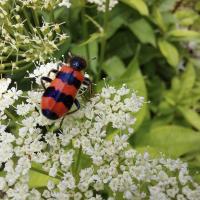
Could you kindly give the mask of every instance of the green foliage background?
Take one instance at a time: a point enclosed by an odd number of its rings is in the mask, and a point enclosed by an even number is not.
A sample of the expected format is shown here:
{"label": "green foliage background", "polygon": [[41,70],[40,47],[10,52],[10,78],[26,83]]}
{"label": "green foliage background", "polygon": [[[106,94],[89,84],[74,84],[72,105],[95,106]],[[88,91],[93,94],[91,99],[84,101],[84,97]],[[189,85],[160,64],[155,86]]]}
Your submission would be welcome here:
{"label": "green foliage background", "polygon": [[[130,142],[139,152],[148,151],[154,156],[158,156],[161,152],[168,156],[175,158],[180,158],[188,162],[192,173],[196,180],[200,182],[200,146],[200,52],[200,2],[196,0],[191,1],[185,0],[120,0],[119,4],[111,11],[98,12],[94,4],[86,4],[84,0],[74,0],[71,9],[64,7],[44,11],[35,10],[40,19],[42,16],[47,22],[60,23],[65,22],[62,26],[62,31],[67,33],[71,36],[51,56],[60,59],[69,49],[75,54],[81,55],[87,59],[88,63],[88,67],[87,71],[97,85],[96,90],[100,89],[104,83],[101,78],[106,78],[106,82],[111,85],[120,86],[125,82],[129,87],[138,91],[138,94],[144,96],[147,102],[137,116],[137,121],[135,129],[135,134],[130,138]],[[27,69],[22,71],[14,70],[12,76],[9,67],[1,67],[1,72],[7,76],[11,76],[16,80],[21,80],[20,87],[26,88],[28,80],[22,79]],[[23,62],[23,66],[29,65],[29,70],[34,69],[34,65],[24,64]],[[29,16],[33,26],[36,26],[33,18]]]}

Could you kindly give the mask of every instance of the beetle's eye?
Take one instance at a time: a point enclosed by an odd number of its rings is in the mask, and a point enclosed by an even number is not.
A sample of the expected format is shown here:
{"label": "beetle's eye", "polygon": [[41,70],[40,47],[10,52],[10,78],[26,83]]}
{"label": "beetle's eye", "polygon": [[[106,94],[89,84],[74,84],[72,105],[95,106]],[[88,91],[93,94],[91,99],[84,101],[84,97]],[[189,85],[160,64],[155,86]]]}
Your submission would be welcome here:
{"label": "beetle's eye", "polygon": [[86,62],[83,58],[77,57],[73,57],[75,58],[72,58],[70,63],[72,67],[78,70],[82,70],[82,69],[86,68]]}
{"label": "beetle's eye", "polygon": [[73,66],[78,67],[80,66],[80,64],[78,60],[74,60],[73,62]]}

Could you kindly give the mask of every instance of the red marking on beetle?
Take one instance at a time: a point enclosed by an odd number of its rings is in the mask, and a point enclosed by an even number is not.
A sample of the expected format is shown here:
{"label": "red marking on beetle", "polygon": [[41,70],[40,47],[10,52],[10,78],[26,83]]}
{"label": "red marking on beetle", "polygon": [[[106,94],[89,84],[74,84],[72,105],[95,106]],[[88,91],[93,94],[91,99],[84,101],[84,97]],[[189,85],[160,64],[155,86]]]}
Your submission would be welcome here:
{"label": "red marking on beetle", "polygon": [[64,83],[63,81],[58,78],[54,79],[56,80],[53,80],[50,86],[55,88],[55,90],[59,90],[60,91],[66,95],[72,95],[70,96],[75,97],[77,93],[77,88],[75,86]]}
{"label": "red marking on beetle", "polygon": [[63,66],[62,66],[60,71],[66,73],[70,73],[74,71],[74,69],[73,68],[66,65],[65,65]]}
{"label": "red marking on beetle", "polygon": [[77,79],[82,82],[84,79],[84,75],[81,73],[83,72],[75,71],[73,73],[74,78],[75,76],[76,78]]}
{"label": "red marking on beetle", "polygon": [[62,117],[67,111],[68,113],[68,108],[66,108],[66,106],[61,102],[57,102],[51,97],[42,97],[42,103],[41,101],[42,109],[48,109],[55,113],[60,117]]}

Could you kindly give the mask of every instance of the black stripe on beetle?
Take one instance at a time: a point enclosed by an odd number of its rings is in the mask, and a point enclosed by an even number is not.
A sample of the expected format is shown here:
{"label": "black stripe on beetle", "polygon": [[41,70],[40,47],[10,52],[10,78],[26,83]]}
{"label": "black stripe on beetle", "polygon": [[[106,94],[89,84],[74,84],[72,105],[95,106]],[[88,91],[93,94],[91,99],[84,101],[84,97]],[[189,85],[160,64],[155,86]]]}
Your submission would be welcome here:
{"label": "black stripe on beetle", "polygon": [[59,116],[55,113],[51,111],[48,109],[42,109],[42,111],[43,115],[47,117],[48,119],[55,120],[59,118]]}
{"label": "black stripe on beetle", "polygon": [[81,81],[79,80],[75,77],[74,77],[72,73],[66,73],[59,71],[56,77],[56,78],[60,79],[65,83],[70,84],[68,85],[73,85],[78,89],[79,89],[81,85]]}
{"label": "black stripe on beetle", "polygon": [[45,92],[44,91],[43,97],[49,97],[53,98],[56,102],[62,102],[68,110],[71,108],[74,101],[74,98],[70,95],[66,95],[58,90],[54,90],[56,89],[53,87],[48,87]]}

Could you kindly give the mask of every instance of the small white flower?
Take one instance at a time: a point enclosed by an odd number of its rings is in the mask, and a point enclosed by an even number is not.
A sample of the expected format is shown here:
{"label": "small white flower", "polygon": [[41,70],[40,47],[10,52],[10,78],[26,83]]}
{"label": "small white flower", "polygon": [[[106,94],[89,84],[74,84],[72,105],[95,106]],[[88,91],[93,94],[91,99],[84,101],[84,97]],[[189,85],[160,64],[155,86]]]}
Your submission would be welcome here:
{"label": "small white flower", "polygon": [[71,5],[70,0],[62,0],[62,2],[57,5],[62,6],[67,6],[65,7],[70,8]]}
{"label": "small white flower", "polygon": [[55,167],[51,167],[53,168],[50,168],[49,173],[50,176],[55,177],[57,174],[57,169]]}
{"label": "small white flower", "polygon": [[49,180],[47,186],[48,190],[52,190],[56,187],[55,186],[54,182],[53,182]]}
{"label": "small white flower", "polygon": [[0,190],[3,191],[5,189],[6,185],[6,183],[5,178],[1,177],[0,178]]}
{"label": "small white flower", "polygon": [[16,111],[18,115],[24,116],[28,114],[30,112],[35,110],[35,106],[32,104],[24,104],[22,101],[22,104],[17,105]]}
{"label": "small white flower", "polygon": [[13,155],[13,145],[10,143],[0,142],[0,156],[1,154],[0,159],[0,163],[2,163],[8,161]]}
{"label": "small white flower", "polygon": [[74,199],[75,200],[81,200],[82,196],[83,195],[79,192],[77,192],[76,194],[75,192]]}
{"label": "small white flower", "polygon": [[7,78],[8,79],[2,78],[4,79],[0,79],[0,98],[2,94],[6,92],[11,82],[11,79]]}
{"label": "small white flower", "polygon": [[71,165],[73,161],[74,152],[75,151],[71,150],[68,152],[60,155],[60,161],[63,166],[69,168]]}
{"label": "small white flower", "polygon": [[[97,7],[99,11],[101,11],[105,12],[106,8],[106,1],[108,0],[86,0],[91,3],[97,4]],[[118,0],[110,0],[109,3],[109,10],[111,10],[118,2]]]}

